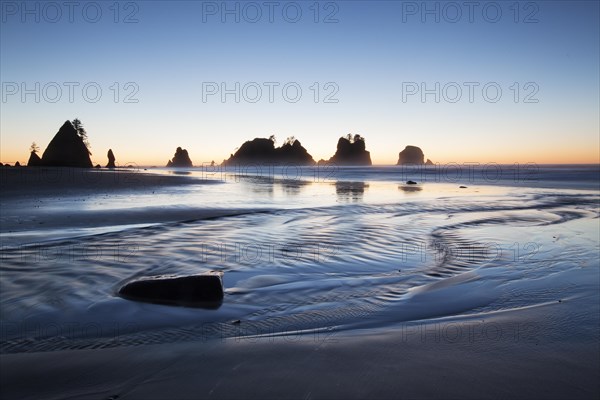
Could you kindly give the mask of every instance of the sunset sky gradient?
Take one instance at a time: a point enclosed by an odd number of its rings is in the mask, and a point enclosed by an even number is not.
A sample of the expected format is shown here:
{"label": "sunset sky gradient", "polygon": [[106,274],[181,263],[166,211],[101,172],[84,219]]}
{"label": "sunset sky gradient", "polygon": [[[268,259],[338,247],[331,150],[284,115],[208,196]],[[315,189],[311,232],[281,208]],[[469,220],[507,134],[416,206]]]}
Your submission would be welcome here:
{"label": "sunset sky gradient", "polygon": [[[79,117],[88,131],[94,163],[106,164],[106,152],[112,147],[118,162],[163,166],[179,146],[186,148],[195,164],[223,160],[247,139],[276,135],[280,143],[289,135],[298,138],[316,160],[334,155],[337,138],[348,133],[364,135],[374,164],[394,164],[405,145],[418,145],[434,162],[561,163],[599,163],[600,54],[599,7],[597,1],[552,1],[520,2],[516,15],[514,2],[482,2],[474,10],[472,22],[464,5],[459,18],[445,2],[345,1],[318,3],[319,15],[315,15],[314,1],[278,2],[270,23],[267,7],[258,2],[263,14],[255,23],[256,12],[244,2],[144,1],[120,3],[117,16],[112,2],[97,2],[82,11],[87,2],[80,2],[71,21],[66,7],[59,16],[40,2],[2,2],[0,37],[0,72],[2,84],[0,162],[27,162],[30,143],[35,140],[43,150],[65,120]],[[262,98],[253,104],[241,95],[237,104],[232,93],[222,102],[219,95],[202,97],[208,82],[225,83],[230,88],[256,81],[263,89]],[[407,96],[411,81],[434,89],[436,81],[450,90],[436,102],[434,94]],[[285,101],[281,88],[292,81],[303,90],[298,102]],[[103,90],[98,102],[85,101],[81,88],[90,81]],[[503,90],[498,102],[487,101],[481,88],[489,82]],[[31,92],[22,99],[21,85],[34,90],[39,81],[39,103]],[[271,103],[264,82],[279,82]],[[72,103],[65,82],[77,82]],[[471,103],[465,82],[477,83]],[[232,10],[240,9],[239,23],[235,14],[220,15],[223,7]],[[123,101],[137,87],[136,104]],[[336,104],[323,101],[337,87]],[[463,87],[462,97],[453,103],[456,85]],[[53,103],[56,94],[52,81],[62,87],[62,95]],[[313,82],[319,82],[319,98],[315,101]],[[424,4],[439,15],[421,13]],[[299,8],[303,14],[296,23],[291,22]],[[103,15],[93,22],[98,4]],[[115,81],[120,91],[115,103]],[[22,6],[34,11],[23,15]],[[250,84],[248,97],[256,95]],[[494,23],[496,9],[502,13]],[[520,93],[515,103],[515,87]]]}

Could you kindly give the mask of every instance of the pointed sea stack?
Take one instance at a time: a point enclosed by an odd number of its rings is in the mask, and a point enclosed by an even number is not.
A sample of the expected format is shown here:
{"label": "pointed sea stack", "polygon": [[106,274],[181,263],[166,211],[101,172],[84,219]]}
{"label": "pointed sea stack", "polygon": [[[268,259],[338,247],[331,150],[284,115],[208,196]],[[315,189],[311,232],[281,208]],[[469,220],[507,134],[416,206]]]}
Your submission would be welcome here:
{"label": "pointed sea stack", "polygon": [[42,160],[37,154],[37,152],[32,151],[30,155],[30,157],[27,164],[28,167],[35,167],[42,166]]}
{"label": "pointed sea stack", "polygon": [[84,142],[75,129],[70,121],[66,121],[56,134],[47,147],[42,156],[41,160],[43,166],[62,167],[73,167],[92,168],[92,163],[90,159],[88,149]]}

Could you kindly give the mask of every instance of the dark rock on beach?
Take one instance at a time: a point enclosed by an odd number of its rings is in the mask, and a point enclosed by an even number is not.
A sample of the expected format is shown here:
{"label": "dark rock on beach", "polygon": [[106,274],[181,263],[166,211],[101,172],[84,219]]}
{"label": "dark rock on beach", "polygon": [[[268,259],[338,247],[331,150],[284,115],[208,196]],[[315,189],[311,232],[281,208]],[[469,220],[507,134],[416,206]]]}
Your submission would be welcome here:
{"label": "dark rock on beach", "polygon": [[413,185],[417,184],[417,182],[410,180],[406,182],[406,184]]}
{"label": "dark rock on beach", "polygon": [[216,308],[220,306],[224,295],[221,275],[217,273],[177,277],[173,276],[159,276],[140,279],[128,283],[121,287],[118,293],[121,297],[131,300],[153,303],[193,307]]}

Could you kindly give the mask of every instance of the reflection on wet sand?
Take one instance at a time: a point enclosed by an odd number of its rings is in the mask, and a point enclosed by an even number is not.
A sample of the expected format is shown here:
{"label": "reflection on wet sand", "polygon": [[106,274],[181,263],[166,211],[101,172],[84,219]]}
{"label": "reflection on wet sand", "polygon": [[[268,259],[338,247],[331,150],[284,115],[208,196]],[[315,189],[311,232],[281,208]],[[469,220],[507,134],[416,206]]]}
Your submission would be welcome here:
{"label": "reflection on wet sand", "polygon": [[369,186],[366,182],[349,182],[339,181],[335,183],[335,184],[338,201],[362,201],[363,197],[365,191]]}
{"label": "reflection on wet sand", "polygon": [[406,193],[414,193],[419,192],[423,190],[421,186],[411,185],[406,185],[408,184],[404,185],[400,185],[399,184],[398,189]]}
{"label": "reflection on wet sand", "polygon": [[281,186],[284,193],[288,195],[297,195],[306,187],[313,183],[309,181],[293,180],[283,180],[281,181],[275,182],[275,185]]}
{"label": "reflection on wet sand", "polygon": [[280,191],[287,195],[294,196],[299,195],[304,188],[311,185],[312,181],[307,181],[291,179],[282,179],[270,177],[255,176],[249,175],[245,175],[243,176],[237,176],[236,179],[240,182],[247,184],[249,190],[255,193],[264,193],[272,196],[276,190]]}

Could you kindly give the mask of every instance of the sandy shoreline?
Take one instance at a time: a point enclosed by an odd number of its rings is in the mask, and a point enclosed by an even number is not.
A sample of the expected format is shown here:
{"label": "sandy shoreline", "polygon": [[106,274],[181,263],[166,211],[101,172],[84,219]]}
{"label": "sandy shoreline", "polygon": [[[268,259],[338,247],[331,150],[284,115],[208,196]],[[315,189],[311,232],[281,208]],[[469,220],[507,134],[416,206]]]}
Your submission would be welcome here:
{"label": "sandy shoreline", "polygon": [[337,332],[327,335],[288,335],[273,337],[240,337],[223,340],[199,340],[171,344],[149,345],[91,350],[76,350],[1,355],[1,376],[2,398],[41,399],[73,398],[98,399],[284,398],[500,398],[593,399],[598,395],[599,349],[592,331],[587,337],[569,338],[568,322],[581,304],[589,304],[589,299],[574,299],[569,302],[506,312],[496,316],[477,315],[489,328],[472,336],[456,329],[466,324],[468,319],[457,317],[449,321],[429,320],[407,330],[398,325],[382,330]]}
{"label": "sandy shoreline", "polygon": [[207,183],[213,182],[182,175],[174,175],[158,174],[139,169],[118,169],[114,170],[102,169],[70,168],[24,167],[0,167],[0,183],[2,187],[1,198],[56,195],[63,195],[73,193],[93,191],[100,193],[107,192],[107,193],[125,190],[141,190],[155,187]]}
{"label": "sandy shoreline", "polygon": [[[180,188],[192,185],[210,184],[219,182],[180,175],[171,175],[151,173],[129,169],[118,170],[71,168],[5,168],[0,168],[0,203],[2,210],[0,214],[0,233],[34,232],[38,235],[47,232],[49,237],[53,236],[51,231],[60,229],[79,230],[108,226],[162,223],[173,221],[184,221],[232,214],[236,211],[208,210],[190,207],[151,207],[133,203],[129,199],[129,195],[152,196],[157,189]],[[114,209],[90,209],[91,205],[95,202],[118,198],[122,208]],[[3,242],[7,243],[11,241],[5,236]],[[25,235],[21,240],[29,239]],[[30,240],[37,240],[34,236]]]}

